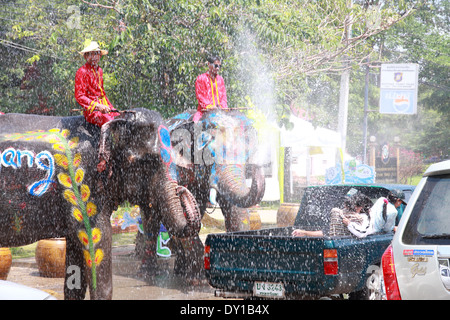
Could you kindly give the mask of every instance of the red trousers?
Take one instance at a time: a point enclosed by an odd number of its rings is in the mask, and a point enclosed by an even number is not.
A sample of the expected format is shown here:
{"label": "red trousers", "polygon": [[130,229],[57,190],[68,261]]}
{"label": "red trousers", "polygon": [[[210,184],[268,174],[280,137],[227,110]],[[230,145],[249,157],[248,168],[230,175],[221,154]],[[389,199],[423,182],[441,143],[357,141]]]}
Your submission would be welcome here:
{"label": "red trousers", "polygon": [[86,121],[93,124],[98,126],[101,127],[106,123],[118,116],[121,113],[113,112],[105,114],[104,114],[99,111],[94,111],[91,113],[85,112],[84,114]]}

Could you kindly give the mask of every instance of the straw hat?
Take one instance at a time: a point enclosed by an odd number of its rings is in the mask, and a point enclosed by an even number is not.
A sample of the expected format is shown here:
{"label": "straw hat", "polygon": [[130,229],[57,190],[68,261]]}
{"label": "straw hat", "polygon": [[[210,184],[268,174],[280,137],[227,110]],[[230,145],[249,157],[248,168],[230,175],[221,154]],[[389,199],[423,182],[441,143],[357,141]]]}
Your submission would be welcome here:
{"label": "straw hat", "polygon": [[91,52],[100,51],[102,56],[108,54],[108,51],[106,50],[101,50],[97,42],[95,41],[91,41],[91,43],[84,48],[81,52],[78,52],[82,55],[83,55],[88,52]]}

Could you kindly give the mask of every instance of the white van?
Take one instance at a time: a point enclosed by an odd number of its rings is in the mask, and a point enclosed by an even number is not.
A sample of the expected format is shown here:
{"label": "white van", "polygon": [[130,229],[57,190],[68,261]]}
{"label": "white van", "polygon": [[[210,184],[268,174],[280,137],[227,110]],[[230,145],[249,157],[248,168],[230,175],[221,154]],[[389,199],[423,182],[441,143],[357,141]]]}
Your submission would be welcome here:
{"label": "white van", "polygon": [[398,299],[450,299],[450,187],[450,161],[444,161],[430,166],[419,183],[410,199],[391,244],[384,253],[382,260],[383,277],[387,299],[391,300]]}

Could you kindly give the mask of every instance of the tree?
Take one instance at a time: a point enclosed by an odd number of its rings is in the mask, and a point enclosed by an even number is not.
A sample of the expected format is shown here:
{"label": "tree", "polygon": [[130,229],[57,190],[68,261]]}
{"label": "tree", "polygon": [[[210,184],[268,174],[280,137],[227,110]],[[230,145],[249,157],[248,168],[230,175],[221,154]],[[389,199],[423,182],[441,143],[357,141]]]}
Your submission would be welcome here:
{"label": "tree", "polygon": [[[390,116],[371,113],[370,117],[369,130],[381,137],[387,137],[400,136],[403,145],[416,152],[421,153],[424,157],[437,156],[445,159],[449,155],[450,143],[445,137],[449,136],[450,132],[448,125],[450,106],[448,102],[450,98],[450,83],[448,77],[450,70],[450,45],[449,38],[450,0],[437,0],[435,1],[428,1],[426,5],[420,7],[415,14],[408,17],[381,35],[376,41],[382,55],[389,63],[417,63],[419,67],[419,89],[418,114],[411,116]],[[377,109],[378,103],[376,99],[372,109]],[[377,97],[378,89],[372,91]]]}
{"label": "tree", "polygon": [[[288,117],[292,111],[301,113],[315,124],[335,129],[337,125],[339,74],[345,68],[352,69],[348,147],[353,155],[362,155],[362,106],[364,69],[369,56],[371,69],[376,72],[381,61],[421,62],[421,102],[429,111],[420,112],[416,119],[438,129],[430,152],[444,153],[445,145],[439,142],[439,135],[448,133],[444,115],[448,114],[448,92],[440,89],[448,87],[448,0],[426,2],[421,0],[352,1],[306,0],[293,1],[285,0],[228,0],[224,1],[204,0],[84,0],[56,1],[2,0],[0,18],[5,23],[0,26],[0,87],[0,109],[7,112],[44,112],[48,114],[69,115],[71,109],[78,107],[73,96],[75,71],[85,62],[78,53],[86,40],[95,40],[109,49],[109,55],[102,58],[106,90],[114,105],[121,109],[140,107],[155,109],[167,117],[196,106],[194,82],[198,74],[206,71],[205,58],[214,53],[224,57],[222,73],[226,81],[230,106],[241,107],[248,105],[248,97],[259,108],[289,128]],[[400,116],[396,118],[370,113],[369,131],[382,135],[392,134],[398,120],[407,120]],[[425,149],[426,133],[420,135],[422,140],[413,139],[413,135],[404,135],[401,126],[395,134],[420,149]],[[376,80],[372,75],[370,93],[370,109],[377,109],[378,94]],[[351,27],[351,37],[345,36]]]}
{"label": "tree", "polygon": [[[38,2],[21,0],[3,1],[0,5],[3,9],[0,14],[0,18],[7,22],[2,26],[1,50],[10,56],[5,60],[3,54],[0,66],[3,75],[1,84],[5,89],[1,97],[1,109],[5,112],[25,112],[68,115],[73,107],[77,107],[74,97],[74,75],[78,67],[83,64],[84,60],[78,53],[82,48],[85,39],[96,39],[103,44],[108,43],[112,40],[111,32],[114,26],[114,18],[106,12],[94,12],[78,1],[57,2],[48,0]],[[11,80],[16,84],[12,87]]]}

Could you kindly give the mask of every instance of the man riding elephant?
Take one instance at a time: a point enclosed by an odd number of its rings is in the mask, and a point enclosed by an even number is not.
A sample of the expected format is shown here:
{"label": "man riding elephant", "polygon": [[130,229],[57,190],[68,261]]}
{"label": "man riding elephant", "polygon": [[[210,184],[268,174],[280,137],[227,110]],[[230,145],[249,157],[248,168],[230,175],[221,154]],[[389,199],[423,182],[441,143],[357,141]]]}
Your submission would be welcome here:
{"label": "man riding elephant", "polygon": [[83,109],[83,115],[87,121],[100,127],[109,121],[120,115],[109,100],[105,92],[103,82],[103,70],[99,65],[100,57],[109,53],[105,50],[101,50],[97,42],[93,41],[79,53],[84,56],[86,63],[81,67],[78,70],[75,77],[75,98],[77,102]]}
{"label": "man riding elephant", "polygon": [[[210,190],[216,191],[217,196],[216,200],[223,212],[227,231],[237,231],[249,228],[249,215],[246,209],[259,203],[265,193],[265,179],[262,165],[254,161],[255,155],[258,148],[257,133],[251,120],[237,110],[228,108],[228,104],[224,80],[218,73],[222,65],[221,59],[217,56],[210,56],[208,60],[208,71],[198,76],[195,84],[195,88],[198,105],[196,111],[188,110],[168,120],[169,127],[174,148],[178,174],[178,182],[188,188],[195,197],[199,205],[202,216],[209,201]],[[246,184],[246,178],[250,178],[250,188]]]}
{"label": "man riding elephant", "polygon": [[[103,82],[103,71],[99,64],[101,56],[109,54],[107,50],[101,50],[97,42],[93,41],[79,53],[85,57],[86,63],[77,70],[75,77],[75,98],[77,102],[83,109],[83,115],[88,122],[100,127],[112,120],[120,114],[114,107],[106,95]],[[109,155],[99,154],[99,163],[96,167],[100,173],[106,169],[106,158]]]}
{"label": "man riding elephant", "polygon": [[202,74],[197,77],[195,84],[195,90],[198,103],[197,111],[194,116],[193,121],[198,122],[202,116],[204,111],[216,108],[228,109],[226,91],[224,80],[218,73],[221,67],[221,59],[217,56],[212,56],[208,58],[208,72]]}

